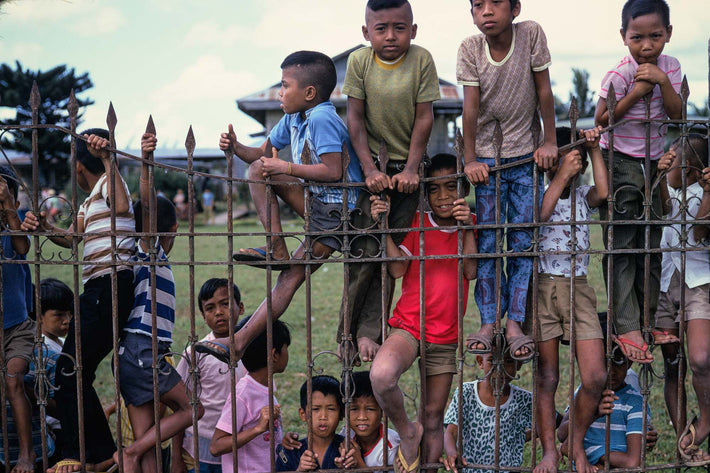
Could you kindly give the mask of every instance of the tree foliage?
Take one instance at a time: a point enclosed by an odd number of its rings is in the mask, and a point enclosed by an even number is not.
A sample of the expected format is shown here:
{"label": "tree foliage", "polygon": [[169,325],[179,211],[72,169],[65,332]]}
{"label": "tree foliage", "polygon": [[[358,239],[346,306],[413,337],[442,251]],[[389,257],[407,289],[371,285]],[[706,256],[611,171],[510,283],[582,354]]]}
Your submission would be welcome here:
{"label": "tree foliage", "polygon": [[[78,75],[73,68],[69,68],[65,65],[60,65],[46,71],[24,69],[19,61],[15,61],[15,69],[7,64],[0,64],[0,107],[15,108],[15,117],[3,120],[2,124],[13,125],[28,125],[32,123],[32,111],[29,103],[31,90],[34,82],[38,84],[41,100],[39,108],[39,123],[69,127],[69,114],[67,109],[70,93],[73,88],[80,109],[94,103],[90,99],[80,100],[77,95],[93,86],[87,72]],[[40,177],[45,185],[60,187],[69,177],[70,139],[64,133],[54,130],[42,130],[38,135]],[[22,152],[31,153],[31,133],[21,133],[3,137],[2,146]]]}
{"label": "tree foliage", "polygon": [[559,116],[564,117],[568,117],[569,107],[574,96],[576,100],[579,114],[579,118],[591,117],[594,116],[596,105],[594,101],[594,92],[589,89],[589,78],[590,74],[587,70],[583,69],[572,68],[572,89],[572,93],[570,93],[568,101],[564,102],[555,96],[555,113]]}

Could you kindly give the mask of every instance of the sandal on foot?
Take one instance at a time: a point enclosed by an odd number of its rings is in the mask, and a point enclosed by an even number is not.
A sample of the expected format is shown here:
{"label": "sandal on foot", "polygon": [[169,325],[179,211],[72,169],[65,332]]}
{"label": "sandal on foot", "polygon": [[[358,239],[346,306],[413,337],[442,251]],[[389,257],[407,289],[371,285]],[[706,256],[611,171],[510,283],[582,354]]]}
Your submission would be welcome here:
{"label": "sandal on foot", "polygon": [[644,364],[652,363],[653,359],[645,358],[642,359],[629,356],[628,352],[626,348],[627,345],[633,347],[646,353],[648,352],[648,345],[645,341],[643,345],[639,345],[631,340],[624,337],[618,336],[615,341],[622,351],[622,352],[630,361],[639,363]]}
{"label": "sandal on foot", "polygon": [[[515,337],[511,337],[508,341],[510,355],[513,360],[524,362],[529,361],[535,356],[535,344],[533,339],[527,335],[520,335]],[[515,353],[527,347],[527,354],[517,356]]]}
{"label": "sandal on foot", "polygon": [[230,362],[230,358],[229,347],[221,343],[214,341],[202,341],[195,343],[194,348],[197,353],[202,353],[210,355],[227,364]]}
{"label": "sandal on foot", "polygon": [[[468,352],[474,354],[490,354],[492,351],[492,336],[477,333],[468,336],[466,340],[466,347]],[[484,346],[484,348],[480,349],[471,348],[475,345],[479,345],[479,344]]]}
{"label": "sandal on foot", "polygon": [[665,330],[653,330],[652,335],[654,340],[653,343],[655,345],[676,344],[680,342],[679,338]]}
{"label": "sandal on foot", "polygon": [[[684,461],[684,465],[690,467],[695,467],[704,466],[710,463],[710,458],[706,458],[705,453],[700,446],[696,444],[696,430],[694,424],[698,416],[694,416],[692,420],[689,422],[680,436],[677,443],[678,452]],[[690,436],[691,443],[682,448],[681,442],[688,436]],[[695,458],[700,458],[700,460],[692,460]]]}
{"label": "sandal on foot", "polygon": [[233,254],[233,259],[238,262],[243,262],[250,266],[265,269],[270,266],[272,270],[281,271],[288,269],[291,265],[285,261],[290,261],[288,260],[271,260],[270,264],[253,264],[256,263],[267,263],[266,254],[266,249],[258,247],[256,248],[248,248]]}
{"label": "sandal on foot", "polygon": [[410,464],[407,463],[401,451],[401,447],[398,447],[397,452],[397,458],[403,469],[399,470],[397,467],[397,462],[395,462],[395,470],[398,470],[397,473],[412,473],[419,470],[419,468],[421,449],[419,448],[417,452],[417,456],[414,461]]}

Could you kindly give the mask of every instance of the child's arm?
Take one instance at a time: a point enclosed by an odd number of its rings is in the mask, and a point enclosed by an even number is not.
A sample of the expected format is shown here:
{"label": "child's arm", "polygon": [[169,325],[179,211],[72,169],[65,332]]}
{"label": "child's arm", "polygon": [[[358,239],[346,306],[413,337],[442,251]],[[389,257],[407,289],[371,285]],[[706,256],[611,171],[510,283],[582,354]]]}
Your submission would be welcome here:
{"label": "child's arm", "polygon": [[[11,231],[21,231],[21,224],[17,211],[17,205],[14,197],[10,191],[4,178],[0,177],[0,210],[3,214],[3,220]],[[12,235],[11,240],[14,251],[20,255],[25,255],[28,253],[30,244],[28,236],[23,235]]]}
{"label": "child's arm", "polygon": [[[254,426],[248,429],[237,432],[236,439],[237,448],[240,448],[264,432],[268,431],[270,414],[268,405],[260,409],[260,415],[258,423]],[[232,448],[232,434],[216,428],[210,444],[210,453],[215,456],[226,454],[231,452]],[[276,419],[280,415],[278,404],[274,408],[274,414]]]}
{"label": "child's arm", "polygon": [[559,168],[544,194],[540,214],[540,221],[543,222],[549,221],[553,213],[557,203],[562,194],[565,189],[570,178],[578,173],[582,169],[581,156],[578,150],[571,150],[564,158],[561,163]]}
{"label": "child's arm", "polygon": [[[21,231],[29,232],[42,231],[65,234],[67,235],[58,235],[47,237],[54,243],[65,248],[70,248],[72,245],[72,238],[69,234],[73,232],[73,225],[66,230],[56,227],[47,220],[47,216],[45,211],[40,212],[38,217],[33,212],[29,211],[25,214],[25,218],[20,227]],[[79,234],[83,233],[84,225],[84,219],[82,215],[77,218],[77,231]],[[77,242],[81,242],[82,237],[77,235]]]}
{"label": "child's arm", "polygon": [[[150,186],[149,177],[150,167],[153,161],[153,152],[156,148],[157,144],[157,138],[152,133],[146,133],[142,135],[141,144],[142,157],[143,159],[139,181],[139,187],[141,204],[142,210],[141,214],[142,218],[142,227],[144,232],[153,231],[150,227],[150,214],[149,210],[155,201],[155,190]],[[150,244],[150,238],[146,236],[142,236],[140,241],[144,251],[148,251]]]}
{"label": "child's arm", "polygon": [[296,471],[311,471],[315,470],[319,467],[317,457],[315,453],[310,450],[306,450],[301,456],[299,463],[298,470]]}
{"label": "child's arm", "polygon": [[187,469],[186,465],[182,457],[182,453],[184,437],[184,429],[175,435],[171,440],[171,454],[170,473],[186,473]]}
{"label": "child's arm", "polygon": [[229,151],[238,157],[243,161],[249,164],[263,157],[265,152],[267,140],[259,147],[250,147],[244,145],[238,141],[232,124],[228,124],[228,133],[223,133],[220,135],[219,146],[220,150],[225,151]]}
{"label": "child's arm", "polygon": [[[443,464],[447,471],[452,471],[455,473],[459,473],[456,467],[456,463],[459,458],[458,455],[457,443],[458,433],[458,426],[454,424],[448,424],[445,431],[444,440],[444,451],[446,454],[446,458],[442,457],[438,460]],[[462,465],[467,466],[466,458],[461,455],[460,460]]]}
{"label": "child's arm", "polygon": [[337,467],[341,469],[347,469],[361,467],[359,466],[366,467],[362,458],[361,454],[359,454],[359,447],[353,438],[351,441],[351,449],[346,452],[345,449],[345,442],[341,443],[339,450],[339,457],[334,458],[334,462]]}
{"label": "child's arm", "polygon": [[384,172],[377,169],[371,156],[368,141],[365,120],[365,104],[364,100],[352,97],[348,97],[347,104],[347,126],[352,146],[356,153],[362,167],[365,178],[365,183],[370,191],[377,193],[381,192],[385,189],[392,189],[392,183],[390,177]]}
{"label": "child's arm", "polygon": [[[631,107],[646,94],[652,91],[654,85],[645,81],[636,81],[630,91],[617,102],[614,112],[614,120],[617,122],[622,119]],[[601,126],[605,127],[609,125],[609,115],[606,98],[599,97],[595,113],[595,126]]]}
{"label": "child's arm", "polygon": [[[706,220],[710,218],[710,167],[703,169],[701,177],[698,181],[703,188],[703,193],[701,203],[696,216],[696,219]],[[697,242],[701,242],[705,240],[710,232],[710,229],[708,225],[693,225],[693,236]]]}
{"label": "child's arm", "polygon": [[[453,215],[456,220],[467,226],[473,225],[473,221],[470,209],[465,199],[457,199],[454,203]],[[465,229],[463,239],[463,254],[473,254],[477,253],[477,245],[473,229]],[[463,260],[463,276],[468,280],[472,280],[476,278],[477,274],[477,259],[468,258]]]}
{"label": "child's arm", "polygon": [[659,183],[659,189],[663,215],[667,215],[671,212],[672,208],[671,200],[667,182],[666,174],[672,165],[676,158],[676,154],[674,149],[671,149],[663,155],[660,159],[657,166],[657,176],[661,176]]}
{"label": "child's arm", "polygon": [[674,88],[669,77],[656,64],[645,63],[639,65],[635,75],[635,81],[643,81],[651,84],[651,89],[656,85],[660,86],[664,109],[669,118],[674,119],[678,119],[682,118],[682,101],[680,96]]}
{"label": "child's arm", "polygon": [[87,139],[87,150],[94,156],[100,158],[104,166],[106,177],[107,189],[106,193],[107,201],[115,210],[116,214],[123,214],[130,211],[130,199],[118,169],[115,165],[114,167],[114,174],[116,183],[118,183],[115,193],[115,198],[116,202],[109,202],[112,194],[111,169],[110,153],[106,148],[110,146],[110,141],[97,135],[84,135]]}
{"label": "child's arm", "polygon": [[[370,197],[371,205],[371,214],[374,220],[378,220],[381,216],[386,217],[389,211],[389,200],[382,200],[377,196],[374,195]],[[410,263],[410,260],[401,260],[397,261],[388,261],[387,264],[388,271],[391,277],[395,279],[402,277],[405,273]],[[402,257],[407,256],[405,252],[395,244],[389,232],[386,236],[386,249],[388,257]]]}
{"label": "child's arm", "polygon": [[416,103],[415,114],[415,118],[410,141],[410,145],[406,164],[404,169],[391,178],[392,187],[403,193],[412,193],[417,190],[419,182],[419,167],[427,146],[433,125],[433,102]]}
{"label": "child's arm", "polygon": [[542,170],[546,170],[551,168],[557,160],[558,156],[555,126],[554,100],[551,88],[551,84],[549,74],[549,69],[545,69],[533,73],[542,121],[543,121],[544,135],[543,145],[534,152],[535,161]]}
{"label": "child's arm", "polygon": [[464,146],[464,172],[472,184],[489,184],[489,168],[487,164],[477,161],[475,147],[480,98],[480,88],[477,86],[464,86],[464,103],[463,108],[462,123]]}
{"label": "child's arm", "polygon": [[320,155],[321,163],[313,164],[298,164],[285,161],[278,158],[278,151],[272,147],[272,156],[268,157],[264,156],[260,158],[262,165],[262,174],[264,178],[275,175],[282,174],[290,175],[307,180],[322,182],[331,182],[338,181],[342,176],[342,153],[338,152],[330,153],[324,153]]}
{"label": "child's arm", "polygon": [[618,468],[634,468],[640,466],[641,454],[642,438],[641,434],[626,434],[626,444],[627,448],[626,452],[609,452],[609,460],[610,466]]}
{"label": "child's arm", "polygon": [[592,167],[594,181],[594,185],[587,195],[587,201],[590,208],[597,208],[606,202],[609,192],[607,167],[604,162],[599,143],[602,127],[598,126],[597,127],[586,131],[580,130],[580,134],[586,138],[585,146],[588,152]]}

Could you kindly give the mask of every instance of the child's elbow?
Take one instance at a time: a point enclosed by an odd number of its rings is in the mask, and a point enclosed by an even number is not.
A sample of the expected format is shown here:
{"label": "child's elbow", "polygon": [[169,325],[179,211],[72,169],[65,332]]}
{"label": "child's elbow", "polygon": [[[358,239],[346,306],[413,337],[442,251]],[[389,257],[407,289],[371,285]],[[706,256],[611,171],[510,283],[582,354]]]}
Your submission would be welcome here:
{"label": "child's elbow", "polygon": [[597,196],[600,201],[605,201],[609,198],[609,193],[608,188],[602,188],[604,189],[597,188]]}
{"label": "child's elbow", "polygon": [[215,441],[214,440],[210,442],[209,450],[210,454],[214,456],[220,456],[223,454],[222,453],[217,446]]}

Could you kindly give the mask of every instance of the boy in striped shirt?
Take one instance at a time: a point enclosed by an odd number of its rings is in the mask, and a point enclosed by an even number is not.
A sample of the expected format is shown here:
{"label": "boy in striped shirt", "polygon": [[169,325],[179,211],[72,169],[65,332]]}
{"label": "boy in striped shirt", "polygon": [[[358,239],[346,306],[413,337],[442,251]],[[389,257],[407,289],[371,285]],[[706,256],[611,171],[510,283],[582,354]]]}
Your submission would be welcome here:
{"label": "boy in striped shirt", "polygon": [[[78,242],[83,241],[83,292],[80,297],[81,360],[76,360],[75,318],[72,322],[63,349],[64,356],[58,357],[56,369],[56,381],[58,388],[55,398],[60,408],[58,412],[64,435],[62,454],[65,460],[52,467],[50,472],[63,473],[79,471],[82,467],[79,461],[79,432],[76,371],[74,363],[81,362],[85,444],[87,469],[100,471],[111,464],[116,447],[99,398],[93,386],[96,369],[113,347],[113,323],[112,270],[116,267],[117,308],[118,330],[123,329],[131,309],[133,298],[133,273],[128,263],[135,249],[134,238],[120,235],[135,232],[135,224],[129,191],[117,168],[112,167],[109,150],[109,131],[96,128],[82,132],[86,140],[77,140],[75,172],[78,186],[90,194],[78,209],[76,223],[67,230],[54,226],[47,218],[47,212],[27,212],[21,227],[24,232],[50,232],[49,239],[63,248],[71,248],[75,237]],[[110,232],[116,235],[114,246]]]}

